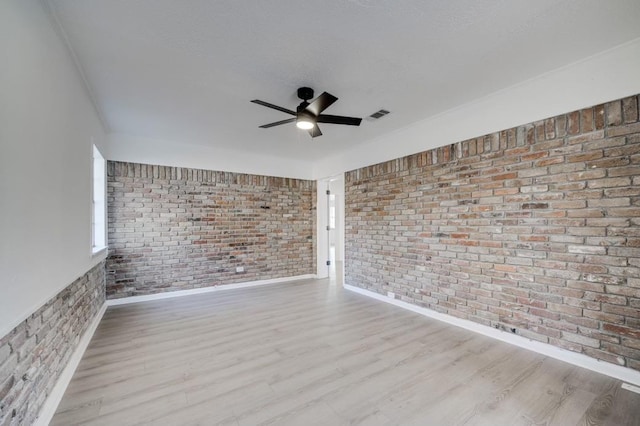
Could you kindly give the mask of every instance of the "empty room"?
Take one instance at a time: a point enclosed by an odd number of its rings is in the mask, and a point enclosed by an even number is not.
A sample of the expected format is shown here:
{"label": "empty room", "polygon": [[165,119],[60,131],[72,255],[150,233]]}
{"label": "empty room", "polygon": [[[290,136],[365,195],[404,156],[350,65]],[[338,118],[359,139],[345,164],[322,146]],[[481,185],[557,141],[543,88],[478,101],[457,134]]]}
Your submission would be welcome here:
{"label": "empty room", "polygon": [[436,1],[402,0],[257,1],[205,0],[0,0],[0,425],[335,425],[640,426],[640,24],[638,0]]}

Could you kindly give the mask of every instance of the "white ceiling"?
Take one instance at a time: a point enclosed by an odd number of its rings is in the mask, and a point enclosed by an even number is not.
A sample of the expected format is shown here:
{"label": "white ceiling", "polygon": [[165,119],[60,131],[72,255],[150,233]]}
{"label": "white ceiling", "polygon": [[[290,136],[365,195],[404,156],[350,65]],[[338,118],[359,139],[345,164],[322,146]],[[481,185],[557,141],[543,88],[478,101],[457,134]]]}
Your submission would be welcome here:
{"label": "white ceiling", "polygon": [[[231,0],[49,0],[87,81],[108,132],[139,137],[255,153],[307,161],[325,158],[442,112],[640,37],[640,0],[350,0],[305,1],[301,0],[247,1]],[[256,98],[292,109],[299,103],[295,90],[301,86],[312,86],[317,94],[326,91],[340,98],[325,113],[365,117],[383,107],[392,113],[378,121],[363,120],[361,127],[320,125],[324,135],[314,140],[291,124],[269,129],[258,129],[259,125],[288,118],[285,114],[248,102]]]}

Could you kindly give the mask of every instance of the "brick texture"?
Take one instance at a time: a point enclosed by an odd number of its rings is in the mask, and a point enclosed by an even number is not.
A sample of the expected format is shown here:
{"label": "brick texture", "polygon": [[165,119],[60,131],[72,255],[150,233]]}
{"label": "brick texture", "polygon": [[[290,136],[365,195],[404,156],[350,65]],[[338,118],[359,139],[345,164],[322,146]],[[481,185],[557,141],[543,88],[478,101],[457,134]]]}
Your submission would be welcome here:
{"label": "brick texture", "polygon": [[[108,232],[109,254],[107,262],[107,298],[116,298],[250,281],[315,273],[315,182],[304,180],[117,162],[108,162]],[[235,273],[238,266],[244,267],[245,272]]]}
{"label": "brick texture", "polygon": [[581,353],[640,371],[640,124],[638,120],[638,95],[623,99],[353,171],[346,173],[346,283],[383,294],[391,291],[404,301]]}
{"label": "brick texture", "polygon": [[104,303],[105,299],[105,265],[103,261],[67,287],[0,340],[0,425],[26,425],[33,424],[45,400],[51,391],[82,336]]}

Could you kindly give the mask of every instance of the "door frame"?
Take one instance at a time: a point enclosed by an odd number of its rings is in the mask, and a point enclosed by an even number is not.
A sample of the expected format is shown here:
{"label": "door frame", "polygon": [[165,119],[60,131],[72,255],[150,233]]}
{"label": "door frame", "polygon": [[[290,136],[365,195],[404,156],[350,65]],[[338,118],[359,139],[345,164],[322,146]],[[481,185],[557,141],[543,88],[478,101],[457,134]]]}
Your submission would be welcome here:
{"label": "door frame", "polygon": [[329,235],[327,228],[329,224],[328,203],[327,189],[335,195],[336,217],[336,224],[334,232],[335,244],[335,256],[336,278],[344,277],[344,174],[337,175],[317,180],[317,197],[316,210],[317,216],[316,225],[316,236],[317,278],[327,278],[329,275],[329,269],[327,265],[329,246]]}

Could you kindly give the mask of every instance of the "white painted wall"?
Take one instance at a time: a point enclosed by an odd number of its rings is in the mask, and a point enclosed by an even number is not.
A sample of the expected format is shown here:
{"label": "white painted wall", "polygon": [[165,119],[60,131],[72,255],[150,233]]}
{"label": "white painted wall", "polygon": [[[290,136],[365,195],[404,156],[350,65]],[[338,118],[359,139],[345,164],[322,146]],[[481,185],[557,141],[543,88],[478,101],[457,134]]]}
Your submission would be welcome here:
{"label": "white painted wall", "polygon": [[640,93],[640,38],[615,48],[500,91],[475,101],[418,122],[410,126],[381,136],[369,142],[354,146],[349,150],[318,161],[314,165],[314,175],[317,179],[446,145],[576,110]]}
{"label": "white painted wall", "polygon": [[2,0],[0,4],[0,295],[0,338],[102,259],[91,256],[91,187],[92,137],[100,148],[103,144],[104,130],[72,59],[42,4],[36,0]]}
{"label": "white painted wall", "polygon": [[223,149],[186,143],[178,143],[170,141],[144,138],[118,134],[109,134],[108,139],[108,159],[113,160],[158,165],[192,168],[283,177],[305,179],[312,179],[313,169],[313,161],[302,161],[273,156],[269,156],[246,151]]}

